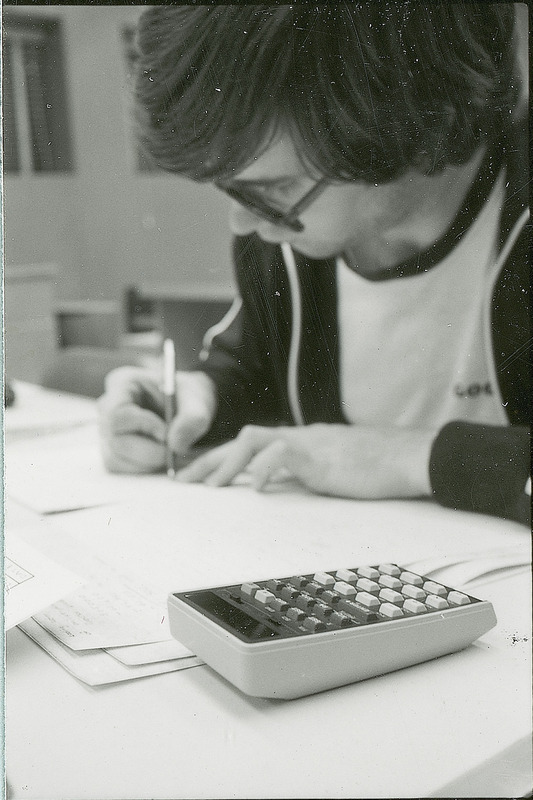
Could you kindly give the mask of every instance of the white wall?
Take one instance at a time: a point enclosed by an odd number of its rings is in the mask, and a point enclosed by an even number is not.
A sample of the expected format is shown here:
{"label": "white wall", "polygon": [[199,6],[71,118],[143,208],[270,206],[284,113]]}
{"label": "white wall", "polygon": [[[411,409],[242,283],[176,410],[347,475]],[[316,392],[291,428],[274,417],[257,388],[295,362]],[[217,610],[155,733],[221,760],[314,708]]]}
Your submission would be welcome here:
{"label": "white wall", "polygon": [[[120,37],[121,26],[134,23],[142,8],[133,6],[9,6],[10,13],[61,18],[65,36],[68,88],[76,167],[73,173],[61,175],[6,176],[4,184],[5,207],[5,258],[7,264],[57,263],[60,270],[57,286],[58,299],[121,299],[124,286],[142,283],[182,286],[190,291],[200,287],[226,295],[232,284],[227,221],[227,200],[211,188],[196,185],[169,175],[144,174],[136,171],[127,107],[126,74]],[[523,61],[527,61],[527,5],[520,3],[518,27]]]}
{"label": "white wall", "polygon": [[227,218],[228,201],[215,190],[168,175],[137,172],[128,111],[126,67],[120,35],[123,25],[134,23],[141,8],[128,6],[64,6],[10,6],[10,14],[54,17],[63,21],[69,107],[73,134],[74,172],[65,174],[6,175],[4,180],[5,218],[5,262],[10,265],[51,262],[59,265],[58,299],[121,299],[124,286],[144,282],[226,293],[232,285]]}

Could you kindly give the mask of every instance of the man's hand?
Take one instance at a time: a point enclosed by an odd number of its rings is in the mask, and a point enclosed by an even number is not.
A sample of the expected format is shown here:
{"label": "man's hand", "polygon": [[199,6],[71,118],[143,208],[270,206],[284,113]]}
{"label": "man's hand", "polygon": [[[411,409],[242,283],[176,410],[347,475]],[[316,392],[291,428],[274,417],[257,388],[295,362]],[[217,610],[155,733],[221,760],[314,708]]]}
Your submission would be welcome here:
{"label": "man's hand", "polygon": [[[163,418],[164,410],[164,397],[156,375],[151,371],[136,367],[122,367],[111,372],[106,379],[105,393],[98,401],[100,435],[104,462],[108,470],[115,472],[142,473],[159,471],[165,464],[165,444],[167,436],[167,428]],[[191,446],[207,432],[215,415],[216,401],[214,384],[206,374],[201,372],[176,372],[177,414],[168,432],[168,442],[177,456],[185,455]]]}
{"label": "man's hand", "polygon": [[250,474],[255,488],[262,489],[281,472],[287,473],[315,492],[321,494],[364,499],[428,496],[431,492],[429,477],[429,455],[436,432],[396,427],[380,428],[351,425],[314,424],[302,427],[281,427],[273,428],[250,426],[244,427],[235,440],[222,445],[201,456],[178,473],[177,479],[188,482],[202,482],[215,486],[227,485],[243,470]]}

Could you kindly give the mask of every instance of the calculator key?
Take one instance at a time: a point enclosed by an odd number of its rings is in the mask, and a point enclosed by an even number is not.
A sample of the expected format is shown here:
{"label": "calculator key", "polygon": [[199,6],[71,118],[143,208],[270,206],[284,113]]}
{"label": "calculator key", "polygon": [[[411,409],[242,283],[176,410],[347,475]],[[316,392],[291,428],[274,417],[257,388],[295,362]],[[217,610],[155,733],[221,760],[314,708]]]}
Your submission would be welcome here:
{"label": "calculator key", "polygon": [[414,573],[407,571],[403,571],[400,576],[400,579],[402,582],[414,585],[420,587],[422,586],[424,582],[422,577]]}
{"label": "calculator key", "polygon": [[338,580],[343,581],[350,583],[354,583],[358,580],[358,576],[356,572],[344,568],[336,571],[335,575]]}
{"label": "calculator key", "polygon": [[398,566],[393,564],[386,563],[384,564],[380,564],[378,567],[379,572],[383,574],[388,574],[392,576],[397,577],[402,573]]}
{"label": "calculator key", "polygon": [[317,602],[311,595],[301,594],[295,601],[295,605],[303,610],[306,610],[314,606]]}
{"label": "calculator key", "polygon": [[433,595],[442,596],[446,596],[447,592],[447,588],[442,585],[430,580],[424,582],[423,587],[427,592]]}
{"label": "calculator key", "polygon": [[272,600],[269,604],[271,608],[278,612],[285,613],[289,607],[289,604],[285,601],[277,597]]}
{"label": "calculator key", "polygon": [[453,605],[465,605],[470,603],[470,598],[465,594],[455,590],[451,590],[448,594],[447,598],[449,603]]}
{"label": "calculator key", "polygon": [[295,600],[300,594],[299,590],[292,586],[288,585],[282,588],[280,592],[280,596],[285,600],[291,602]]}
{"label": "calculator key", "polygon": [[294,576],[290,578],[290,583],[299,589],[304,587],[310,582],[308,578],[304,576]]}
{"label": "calculator key", "polygon": [[335,580],[332,575],[325,572],[318,572],[314,574],[313,580],[324,586],[333,586]]}
{"label": "calculator key", "polygon": [[404,616],[403,612],[399,606],[386,602],[385,602],[380,605],[379,613],[386,617],[391,619],[398,618]]}
{"label": "calculator key", "polygon": [[339,594],[327,588],[320,596],[323,601],[332,604],[337,604],[341,598]]}
{"label": "calculator key", "polygon": [[403,604],[405,599],[402,594],[392,589],[387,588],[383,588],[379,594],[379,598],[383,601],[394,603],[398,603]]}
{"label": "calculator key", "polygon": [[294,607],[290,607],[286,613],[287,618],[292,621],[297,622],[301,622],[306,618],[306,614],[300,609]]}
{"label": "calculator key", "polygon": [[417,586],[410,584],[405,584],[402,589],[402,594],[408,597],[413,598],[420,601],[424,601],[427,595],[427,592]]}
{"label": "calculator key", "polygon": [[325,587],[321,585],[314,581],[310,581],[305,587],[306,592],[310,594],[315,597],[321,596],[324,591],[325,591]]}
{"label": "calculator key", "polygon": [[377,594],[380,590],[380,585],[374,581],[367,578],[362,578],[357,581],[356,585],[359,590],[365,591]]}
{"label": "calculator key", "polygon": [[283,588],[287,585],[282,581],[277,579],[269,579],[265,584],[265,588],[275,593],[279,592]]}
{"label": "calculator key", "polygon": [[255,592],[254,598],[255,602],[265,605],[269,604],[272,600],[276,599],[273,593],[265,589],[260,589]]}
{"label": "calculator key", "polygon": [[366,578],[372,580],[378,580],[380,573],[375,568],[366,566],[357,568],[357,574],[363,578]]}
{"label": "calculator key", "polygon": [[252,583],[245,583],[241,585],[241,594],[251,599],[260,588],[258,584]]}
{"label": "calculator key", "polygon": [[357,605],[356,603],[350,600],[341,600],[338,605],[339,611],[343,611],[351,616],[357,624],[365,624],[376,621],[378,618],[377,614],[373,611],[366,607]]}
{"label": "calculator key", "polygon": [[427,611],[427,607],[422,603],[412,598],[409,598],[404,602],[402,607],[404,611],[414,614],[419,614],[423,613]]}
{"label": "calculator key", "polygon": [[431,594],[426,597],[425,603],[428,607],[434,610],[441,610],[445,609],[449,607],[447,600],[442,597],[435,595]]}
{"label": "calculator key", "polygon": [[345,597],[352,597],[356,595],[356,590],[354,586],[346,582],[342,581],[338,581],[333,585],[333,590],[337,592],[341,595]]}
{"label": "calculator key", "polygon": [[349,615],[341,611],[335,611],[331,616],[329,621],[336,626],[341,627],[348,627],[353,625],[353,622]]}
{"label": "calculator key", "polygon": [[334,609],[330,606],[323,603],[318,602],[313,608],[313,615],[314,615],[323,620],[328,621],[331,616],[334,612]]}
{"label": "calculator key", "polygon": [[317,618],[313,616],[308,616],[302,623],[303,627],[312,632],[319,632],[327,630],[326,624]]}
{"label": "calculator key", "polygon": [[382,586],[397,590],[397,591],[401,590],[403,584],[399,579],[387,574],[379,576],[378,583]]}
{"label": "calculator key", "polygon": [[374,595],[363,591],[356,594],[355,600],[359,603],[370,609],[375,609],[379,607],[380,603],[379,599]]}

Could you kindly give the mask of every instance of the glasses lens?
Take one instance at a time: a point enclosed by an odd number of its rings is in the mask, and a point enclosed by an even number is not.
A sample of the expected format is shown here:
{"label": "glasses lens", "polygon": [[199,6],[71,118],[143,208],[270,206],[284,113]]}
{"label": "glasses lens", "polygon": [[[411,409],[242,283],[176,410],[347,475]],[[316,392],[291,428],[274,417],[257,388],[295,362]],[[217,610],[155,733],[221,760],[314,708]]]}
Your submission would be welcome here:
{"label": "glasses lens", "polygon": [[249,190],[223,184],[217,183],[217,187],[223,191],[232,199],[254,214],[276,225],[281,225],[295,231],[301,231],[304,227],[299,221],[293,219],[288,215],[269,205],[262,199]]}

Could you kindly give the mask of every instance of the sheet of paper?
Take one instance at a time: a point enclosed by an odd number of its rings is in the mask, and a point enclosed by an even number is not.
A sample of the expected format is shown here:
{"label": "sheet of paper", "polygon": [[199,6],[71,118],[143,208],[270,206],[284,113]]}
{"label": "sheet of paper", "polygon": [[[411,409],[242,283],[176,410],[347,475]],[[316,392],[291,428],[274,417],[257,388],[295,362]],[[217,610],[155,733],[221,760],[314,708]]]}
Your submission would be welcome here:
{"label": "sheet of paper", "polygon": [[97,553],[94,548],[78,540],[73,534],[72,514],[65,517],[67,530],[61,529],[56,517],[43,519],[39,524],[20,529],[19,537],[30,544],[36,546],[64,567],[77,573],[85,579],[85,584],[57,603],[50,605],[34,617],[39,623],[66,645],[74,650],[133,645],[161,641],[172,640],[166,613],[166,601],[161,602],[159,595],[143,582],[139,572],[128,573],[127,557],[123,558],[117,568],[106,563],[105,552]]}
{"label": "sheet of paper", "polygon": [[460,581],[466,581],[490,572],[494,569],[498,570],[503,569],[507,570],[531,565],[531,544],[525,536],[516,546],[509,545],[495,548],[486,547],[481,553],[477,550],[458,554],[449,553],[435,557],[435,556],[416,561],[406,566],[421,574],[428,575],[439,574],[444,581],[441,573],[445,572],[448,579],[458,586]]}
{"label": "sheet of paper", "polygon": [[13,387],[15,394],[15,403],[5,410],[4,421],[6,440],[12,442],[41,433],[61,430],[95,422],[97,417],[96,404],[91,399],[66,393],[49,390],[39,386],[14,380]]}
{"label": "sheet of paper", "polygon": [[19,625],[20,629],[40,646],[70,673],[83,682],[91,686],[95,686],[126,681],[143,677],[175,671],[201,665],[202,661],[196,657],[183,658],[152,664],[137,666],[125,666],[102,650],[94,650],[79,652],[75,652],[64,646],[39,625],[35,620],[29,620]]}
{"label": "sheet of paper", "polygon": [[80,576],[61,566],[13,534],[6,537],[4,569],[5,603],[5,628],[10,629],[81,586],[84,581]]}
{"label": "sheet of paper", "polygon": [[153,602],[142,594],[142,589],[128,585],[117,576],[106,580],[92,581],[62,600],[56,603],[34,616],[37,622],[59,640],[70,648],[76,650],[93,649],[161,641],[170,638],[165,616],[159,604]]}
{"label": "sheet of paper", "polygon": [[[138,492],[136,499],[118,506],[87,510],[76,513],[76,536],[105,553],[109,564],[119,566],[128,553],[129,579],[134,580],[135,573],[165,604],[167,593],[325,569],[393,561],[404,564],[430,557],[441,561],[455,553],[459,562],[475,550],[480,556],[501,540],[501,522],[496,519],[447,511],[429,502],[374,501],[356,502],[281,491],[258,493],[245,486],[218,488],[169,482],[165,484],[148,484],[145,492]],[[508,545],[527,549],[528,537],[521,526],[511,524],[507,535]]]}
{"label": "sheet of paper", "polygon": [[179,658],[187,658],[194,654],[176,640],[170,640],[148,644],[136,645],[121,647],[105,648],[106,652],[125,665],[138,665],[159,662]]}
{"label": "sheet of paper", "polygon": [[[110,474],[104,467],[96,425],[87,425],[74,430],[39,436],[32,439],[11,443],[6,449],[6,493],[10,498],[40,514],[51,514],[119,503],[133,499],[150,491],[151,485],[163,484],[170,492],[172,484],[166,474],[142,475]],[[183,459],[177,466],[184,464],[191,459]]]}
{"label": "sheet of paper", "polygon": [[94,425],[78,429],[18,442],[6,447],[6,461],[5,482],[7,495],[13,499],[39,513],[45,514],[89,507],[111,502],[115,499],[113,483],[108,481],[98,450],[97,434]]}

